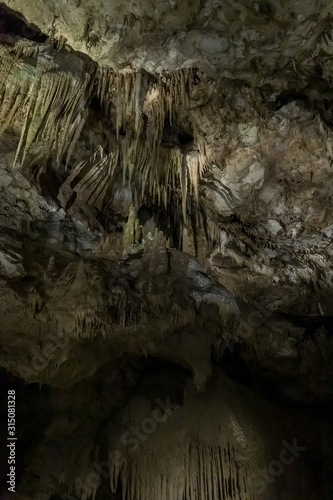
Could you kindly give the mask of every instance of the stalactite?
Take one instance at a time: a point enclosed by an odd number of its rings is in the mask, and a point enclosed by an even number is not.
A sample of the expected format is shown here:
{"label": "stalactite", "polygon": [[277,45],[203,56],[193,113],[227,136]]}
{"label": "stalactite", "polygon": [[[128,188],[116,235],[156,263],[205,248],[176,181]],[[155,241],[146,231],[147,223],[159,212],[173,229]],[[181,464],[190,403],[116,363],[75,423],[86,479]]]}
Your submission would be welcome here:
{"label": "stalactite", "polygon": [[215,500],[247,500],[251,498],[259,500],[261,496],[255,493],[254,486],[250,480],[251,474],[259,464],[244,463],[237,461],[234,448],[229,443],[226,447],[210,446],[200,443],[191,443],[184,451],[169,450],[164,452],[173,453],[173,459],[167,455],[158,453],[152,449],[142,449],[140,455],[140,459],[134,455],[128,457],[121,468],[119,462],[112,459],[111,449],[109,459],[111,492],[116,492],[119,480],[122,487],[122,500],[145,500],[149,498],[157,498],[161,500]]}
{"label": "stalactite", "polygon": [[14,56],[8,53],[5,53],[2,58],[0,53],[1,66],[0,77],[0,135],[12,123],[18,110],[24,105],[31,88],[34,76],[34,69],[26,64],[20,64]]}
{"label": "stalactite", "polygon": [[59,164],[61,160],[72,140],[75,130],[70,133],[71,127],[71,123],[75,123],[76,120],[80,121],[84,117],[83,112],[86,100],[85,91],[89,84],[89,75],[82,73],[71,89],[71,93],[68,92],[67,100],[63,104],[62,106],[64,110],[60,116],[64,116],[67,118],[58,122],[61,123],[61,127],[58,127],[57,146],[57,154],[56,158]]}
{"label": "stalactite", "polygon": [[13,53],[19,58],[30,58],[37,57],[40,51],[40,47],[39,45],[34,43],[35,42],[28,42],[25,40],[18,40],[12,50]]}
{"label": "stalactite", "polygon": [[186,212],[187,198],[188,186],[187,179],[188,175],[186,157],[185,155],[182,155],[181,176],[181,185],[182,203],[183,217],[185,221],[186,219]]}
{"label": "stalactite", "polygon": [[104,338],[106,337],[108,332],[111,330],[110,323],[99,318],[95,314],[88,311],[82,310],[75,313],[74,331],[74,335],[77,339],[82,338],[88,338],[88,339],[96,337],[98,335]]}
{"label": "stalactite", "polygon": [[67,149],[66,160],[66,169],[68,166],[71,158],[76,144],[79,139],[80,136],[88,115],[88,111],[86,109],[82,111],[82,113],[78,115],[75,121],[71,125],[70,135],[71,139],[69,143],[69,145]]}
{"label": "stalactite", "polygon": [[81,120],[85,106],[85,91],[89,83],[90,78],[85,68],[85,64],[81,61],[74,64],[67,56],[58,54],[52,52],[51,54],[45,53],[38,54],[36,70],[34,76],[32,88],[29,94],[28,106],[16,156],[15,163],[24,164],[31,147],[40,140],[46,140],[45,149],[50,152],[55,150],[57,160],[59,163],[64,152],[72,142],[75,135],[76,130],[73,124],[81,125]]}
{"label": "stalactite", "polygon": [[[122,165],[124,182],[133,178],[136,172],[140,175],[143,193],[148,181],[150,194],[166,206],[172,191],[167,188],[176,189],[176,178],[181,186],[183,201],[183,212],[185,212],[186,201],[188,188],[192,190],[194,196],[198,197],[198,190],[199,180],[206,165],[203,155],[183,155],[177,150],[164,165],[159,159],[159,150],[165,122],[168,116],[171,124],[177,119],[176,112],[177,107],[183,107],[188,104],[191,84],[192,71],[187,69],[166,75],[161,75],[154,84],[148,87],[147,80],[141,71],[117,73],[102,67],[98,74],[98,95],[102,104],[109,110],[112,100],[116,110],[116,121],[115,125],[116,137],[121,145],[121,155],[119,160]],[[148,124],[146,141],[141,141],[142,115],[148,116]],[[107,91],[112,82],[114,92]],[[120,132],[127,135],[120,138]],[[142,95],[147,96],[143,100]]]}
{"label": "stalactite", "polygon": [[[184,114],[189,106],[193,73],[191,67],[155,76],[155,80],[148,81],[148,75],[141,70],[117,71],[111,68],[99,67],[80,58],[64,52],[58,52],[50,46],[41,52],[39,44],[18,42],[11,50],[1,48],[0,56],[2,65],[0,73],[0,133],[5,130],[18,112],[26,107],[25,119],[14,163],[20,165],[26,163],[35,146],[42,145],[46,155],[53,155],[59,164],[64,156],[67,166],[86,122],[89,103],[92,97],[97,96],[108,119],[114,120],[115,136],[110,139],[108,157],[102,160],[96,158],[96,153],[80,169],[80,174],[84,171],[86,176],[74,185],[80,198],[97,207],[101,208],[117,167],[122,167],[124,179],[141,197],[147,189],[150,195],[166,208],[176,190],[180,193],[183,219],[186,219],[187,197],[192,194],[198,200],[200,178],[210,161],[204,140],[197,124],[193,121],[196,149],[189,153],[177,147],[166,153],[160,154],[164,127],[167,120],[172,127],[179,119],[181,109]],[[78,165],[74,165],[75,176],[70,172],[71,181],[78,175]],[[18,80],[17,72],[24,72],[24,77]],[[7,75],[11,84],[4,85]],[[65,188],[70,191],[68,179]],[[86,167],[90,164],[90,172]]]}
{"label": "stalactite", "polygon": [[81,500],[90,500],[90,499],[94,500],[96,496],[98,488],[98,483],[94,484],[90,486],[90,482],[87,481],[86,478],[89,477],[89,473],[93,473],[93,471],[89,469],[83,479],[77,478],[75,483],[74,492],[78,495]]}
{"label": "stalactite", "polygon": [[12,73],[12,69],[15,63],[15,59],[13,55],[2,45],[0,45],[0,60],[1,64],[0,69],[0,98],[2,103],[3,94],[6,88],[6,82],[8,86],[8,78]]}
{"label": "stalactite", "polygon": [[49,63],[49,60],[42,59],[38,60],[35,77],[31,93],[23,127],[21,135],[14,162],[14,166],[20,159],[23,164],[26,155],[27,149],[27,144],[29,148],[29,137],[34,137],[34,131],[30,129],[33,119],[35,111],[36,102],[38,98],[39,91],[41,82],[41,76],[43,72],[43,63]]}

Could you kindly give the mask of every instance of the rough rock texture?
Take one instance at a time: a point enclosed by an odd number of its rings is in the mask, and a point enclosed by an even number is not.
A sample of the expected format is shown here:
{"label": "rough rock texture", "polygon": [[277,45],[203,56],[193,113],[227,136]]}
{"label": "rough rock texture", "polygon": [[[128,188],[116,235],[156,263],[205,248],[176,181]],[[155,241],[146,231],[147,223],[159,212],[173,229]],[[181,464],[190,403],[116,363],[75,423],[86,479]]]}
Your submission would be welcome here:
{"label": "rough rock texture", "polygon": [[[71,0],[67,2],[9,1],[0,4],[0,362],[4,387],[13,383],[24,402],[19,410],[22,420],[29,414],[29,395],[42,412],[35,420],[45,434],[38,437],[28,422],[22,426],[21,437],[26,446],[18,467],[17,499],[46,499],[66,493],[80,499],[170,500],[331,499],[333,487],[328,462],[332,461],[333,438],[329,425],[333,391],[333,190],[333,158],[332,1],[295,1],[141,0],[136,2]],[[134,454],[124,440],[124,434],[153,418],[156,401],[165,399],[180,407],[163,423],[147,430]],[[278,474],[268,472],[286,442],[297,435],[307,449],[293,466]],[[313,429],[325,437],[319,444]],[[279,417],[273,420],[269,405]],[[271,418],[271,432],[264,427]]]}

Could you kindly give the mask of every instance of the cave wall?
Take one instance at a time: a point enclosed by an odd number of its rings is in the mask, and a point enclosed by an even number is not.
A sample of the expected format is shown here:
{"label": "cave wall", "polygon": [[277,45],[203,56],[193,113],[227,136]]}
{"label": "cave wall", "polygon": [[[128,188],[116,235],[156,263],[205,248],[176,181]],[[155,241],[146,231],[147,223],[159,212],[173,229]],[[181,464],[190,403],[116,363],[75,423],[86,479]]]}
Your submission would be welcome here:
{"label": "cave wall", "polygon": [[[0,4],[0,360],[3,387],[17,389],[19,438],[16,495],[8,495],[5,484],[1,495],[16,500],[71,498],[79,499],[172,500],[262,499],[305,500],[332,498],[332,317],[332,200],[332,3],[328,1],[222,2],[213,0],[109,2],[70,1],[66,3],[10,0]],[[2,402],[2,444],[4,450],[6,408]],[[170,409],[156,405],[156,401],[170,401]]]}

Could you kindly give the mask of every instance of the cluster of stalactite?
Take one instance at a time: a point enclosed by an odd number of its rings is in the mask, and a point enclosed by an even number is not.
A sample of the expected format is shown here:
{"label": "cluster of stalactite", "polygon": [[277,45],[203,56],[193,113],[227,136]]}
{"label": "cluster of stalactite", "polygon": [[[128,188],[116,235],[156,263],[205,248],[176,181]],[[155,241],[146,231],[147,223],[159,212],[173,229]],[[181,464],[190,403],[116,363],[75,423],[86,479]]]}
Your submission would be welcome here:
{"label": "cluster of stalactite", "polygon": [[111,490],[116,493],[119,479],[121,484],[123,500],[144,500],[148,498],[157,498],[161,500],[184,500],[243,500],[257,500],[261,497],[256,491],[253,471],[248,461],[243,462],[237,461],[235,449],[229,444],[224,447],[218,446],[209,446],[201,443],[193,444],[179,456],[169,457],[161,456],[157,450],[140,454],[140,460],[130,460],[126,469],[119,470],[118,465],[114,466],[114,461],[110,461]]}
{"label": "cluster of stalactite", "polygon": [[[130,456],[125,456],[119,451],[110,449],[109,458],[109,476],[111,493],[116,494],[121,489],[121,496],[123,500],[145,500],[149,498],[155,498],[161,500],[208,500],[262,500],[262,489],[259,485],[258,479],[263,468],[263,464],[260,460],[241,457],[238,451],[232,443],[227,443],[223,446],[219,445],[214,446],[199,442],[192,442],[179,449],[167,450],[163,447],[159,449],[142,447],[140,455],[134,453]],[[77,477],[75,483],[71,488],[71,492],[76,494],[84,500],[95,498],[99,484],[93,468],[87,462],[85,466],[87,475],[83,478]],[[92,478],[87,481],[87,477]]]}
{"label": "cluster of stalactite", "polygon": [[180,187],[183,214],[186,212],[187,193],[190,192],[198,199],[199,180],[208,163],[204,143],[194,136],[194,142],[202,146],[201,150],[197,148],[187,149],[177,144],[161,149],[164,128],[166,123],[171,127],[177,122],[179,110],[186,110],[189,103],[193,73],[193,69],[186,69],[155,77],[141,70],[120,73],[109,68],[98,68],[95,78],[97,83],[97,95],[107,117],[102,125],[107,127],[109,142],[106,152],[101,145],[90,159],[75,164],[67,184],[71,183],[83,202],[102,209],[108,189],[118,166],[122,169],[123,181],[130,184],[135,179],[134,186],[136,194],[143,196],[146,188],[158,204],[166,208],[171,195]]}
{"label": "cluster of stalactite", "polygon": [[15,160],[17,166],[44,163],[51,155],[59,165],[63,160],[68,166],[76,144],[86,123],[92,98],[99,101],[104,116],[100,124],[107,139],[108,144],[98,145],[88,160],[77,162],[73,165],[67,181],[78,193],[83,202],[101,209],[117,168],[122,169],[124,181],[133,182],[137,191],[145,192],[146,188],[158,203],[166,207],[172,193],[179,188],[181,194],[183,214],[186,210],[187,192],[198,198],[199,179],[208,163],[208,159],[204,140],[193,129],[193,147],[185,147],[177,141],[160,151],[166,122],[171,129],[188,109],[191,96],[191,87],[195,72],[192,68],[182,69],[162,75],[151,75],[142,70],[118,71],[108,67],[100,67],[96,64],[67,50],[58,51],[52,46],[18,42],[13,46],[0,46],[0,133],[9,128],[16,118],[23,124]]}
{"label": "cluster of stalactite", "polygon": [[21,165],[25,163],[29,154],[33,150],[32,162],[40,159],[45,161],[50,154],[54,153],[59,163],[67,151],[68,160],[81,131],[91,88],[92,82],[87,66],[83,60],[70,57],[70,54],[62,54],[52,49],[33,47],[21,43],[10,50],[2,46],[0,54],[1,61],[0,84],[0,133],[9,127],[16,117],[18,112],[23,119],[23,124],[15,161],[15,165]]}
{"label": "cluster of stalactite", "polygon": [[[191,119],[191,100],[192,90],[198,79],[195,69],[189,68],[158,75],[152,75],[142,70],[120,71],[107,67],[101,67],[87,58],[80,57],[67,48],[57,49],[51,45],[19,41],[13,46],[0,45],[0,133],[15,127],[16,131],[21,129],[15,160],[15,166],[27,168],[37,165],[43,169],[48,158],[52,157],[58,165],[66,164],[66,177],[58,191],[58,198],[61,206],[68,208],[68,202],[73,199],[73,192],[82,205],[90,205],[105,213],[112,199],[113,182],[120,179],[131,187],[134,199],[138,205],[144,196],[149,198],[150,202],[174,214],[174,225],[179,228],[179,242],[183,240],[183,232],[187,227],[206,228],[204,232],[208,242],[220,241],[220,228],[212,221],[203,221],[198,204],[200,178],[213,160],[196,119]],[[96,144],[89,157],[77,159],[75,152],[78,141],[89,125],[92,101],[99,103],[98,126],[107,142]],[[194,143],[182,145],[176,141],[165,145],[163,137],[165,128],[178,130],[185,120],[190,130]]]}

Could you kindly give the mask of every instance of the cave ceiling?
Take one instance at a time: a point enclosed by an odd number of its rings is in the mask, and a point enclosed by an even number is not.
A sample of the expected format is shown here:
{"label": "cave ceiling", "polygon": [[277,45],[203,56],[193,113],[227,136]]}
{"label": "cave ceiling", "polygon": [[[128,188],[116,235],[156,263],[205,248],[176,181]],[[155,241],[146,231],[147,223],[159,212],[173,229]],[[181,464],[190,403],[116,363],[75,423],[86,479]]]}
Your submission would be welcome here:
{"label": "cave ceiling", "polygon": [[[42,471],[39,487],[42,500],[62,485],[83,500],[97,494],[94,486],[84,489],[82,480],[90,469],[85,462],[102,447],[94,422],[102,422],[111,450],[119,438],[118,422],[140,422],[147,413],[147,394],[164,394],[166,373],[178,405],[189,391],[187,408],[181,410],[170,426],[172,437],[154,435],[147,445],[144,462],[133,453],[122,466],[111,465],[111,490],[118,495],[118,475],[125,500],[170,500],[161,486],[151,482],[145,492],[127,480],[152,468],[150,462],[164,466],[157,452],[162,441],[165,456],[170,456],[167,440],[182,454],[180,442],[187,443],[189,462],[196,467],[202,453],[218,461],[211,451],[215,431],[201,427],[199,415],[185,428],[186,412],[207,405],[213,416],[212,429],[218,429],[218,410],[214,404],[213,380],[219,380],[216,399],[228,399],[233,391],[242,397],[220,371],[263,392],[269,387],[279,398],[301,404],[331,405],[333,390],[333,5],[330,0],[225,1],[211,0],[63,1],[9,0],[0,4],[0,367],[29,386],[46,385],[48,402],[57,414],[45,435],[37,451],[32,452],[31,471]],[[244,484],[237,493],[227,489],[221,498],[259,499],[251,489],[242,453],[259,468],[264,456],[266,439],[249,424],[246,447],[239,437],[239,403],[230,399],[230,415],[224,417],[234,436],[232,459],[244,476]],[[171,500],[196,500],[196,482],[182,483],[171,459],[166,474],[178,483]],[[40,465],[54,441],[68,463],[75,462],[76,483],[61,467],[61,460]],[[61,434],[73,432],[73,443],[84,441],[86,431],[97,433],[83,448],[81,459],[72,457]],[[81,394],[97,400],[82,428],[73,428],[85,406]],[[151,388],[132,401],[131,395],[144,379],[149,387],[149,373],[155,373],[157,389]],[[218,489],[205,492],[210,500],[220,499]],[[201,448],[193,449],[192,434],[198,434]],[[22,483],[27,489],[30,475],[23,475]],[[17,499],[37,498],[30,493]],[[107,415],[116,415],[111,426]],[[101,386],[99,400],[94,388]],[[106,391],[115,394],[109,402]]]}

